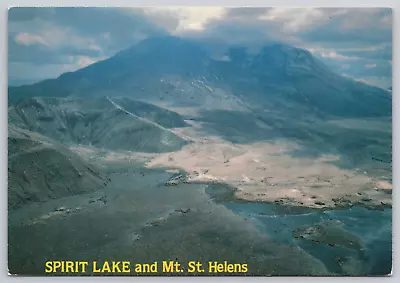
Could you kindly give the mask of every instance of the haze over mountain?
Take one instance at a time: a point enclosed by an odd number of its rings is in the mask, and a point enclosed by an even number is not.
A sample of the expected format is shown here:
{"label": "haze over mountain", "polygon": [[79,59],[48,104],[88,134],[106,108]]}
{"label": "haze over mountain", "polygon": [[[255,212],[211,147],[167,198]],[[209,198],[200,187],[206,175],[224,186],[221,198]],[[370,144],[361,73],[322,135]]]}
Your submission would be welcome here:
{"label": "haze over mountain", "polygon": [[146,39],[106,60],[96,63],[72,73],[66,73],[55,79],[46,80],[32,85],[17,87],[9,87],[9,103],[14,102],[22,98],[38,96],[64,97],[75,96],[89,97],[96,96],[126,96],[151,102],[158,102],[162,100],[173,105],[200,106],[208,107],[222,105],[266,108],[277,103],[284,107],[290,104],[300,105],[318,113],[341,116],[354,117],[391,116],[391,98],[384,90],[351,80],[336,74],[305,50],[282,44],[275,44],[263,47],[257,54],[251,54],[243,47],[231,47],[216,58],[212,48],[205,43],[169,36]]}
{"label": "haze over mountain", "polygon": [[[94,63],[72,72],[32,84],[8,87],[8,137],[9,271],[16,274],[43,274],[45,262],[50,258],[88,261],[118,258],[143,262],[163,261],[170,258],[181,261],[198,260],[206,262],[220,259],[248,263],[250,275],[365,275],[388,274],[391,267],[392,145],[392,97],[389,91],[357,81],[338,73],[323,63],[313,52],[270,38],[264,39],[264,28],[273,29],[273,21],[289,22],[282,34],[288,35],[287,28],[299,30],[304,19],[297,24],[287,20],[287,11],[255,9],[222,9],[226,13],[195,25],[199,34],[172,36],[162,29],[153,29],[147,20],[155,18],[157,11],[141,10],[143,21],[135,21],[129,11],[71,9],[10,12],[17,25],[25,21],[25,27],[50,20],[77,28],[56,29],[40,35],[40,29],[27,32],[15,31],[14,45],[25,46],[8,56],[10,60],[42,60],[22,51],[27,49],[42,55],[52,48],[56,65],[73,58],[58,58],[57,50],[63,54],[89,52],[83,63]],[[300,19],[309,16],[318,23],[327,11],[296,10]],[[248,38],[260,37],[253,45],[239,37],[230,20],[242,31],[258,30]],[[115,52],[128,41],[136,43],[110,57],[101,53],[107,45]],[[331,14],[338,17],[356,15],[348,11],[336,10]],[[210,40],[210,35],[228,35],[228,41]],[[13,70],[14,79],[26,79],[48,75],[36,74],[23,78]],[[65,36],[71,36],[71,49],[63,50]],[[114,14],[113,21],[101,22],[108,13]],[[299,33],[299,37],[315,37],[311,29],[308,35]],[[331,31],[333,42],[342,35]],[[74,37],[74,31],[81,32],[80,37]],[[168,22],[161,16],[159,23]],[[74,50],[81,45],[87,49]],[[339,33],[347,28],[339,26]]]}
{"label": "haze over mountain", "polygon": [[[171,36],[160,36],[144,40],[106,60],[95,63],[78,71],[64,74],[57,78],[19,87],[9,87],[9,122],[19,127],[40,133],[68,145],[79,144],[114,150],[123,150],[158,153],[178,151],[194,137],[187,138],[178,128],[190,126],[183,119],[202,123],[200,132],[204,135],[220,136],[225,141],[236,143],[272,142],[279,139],[297,143],[304,147],[301,151],[314,155],[337,154],[341,157],[342,166],[364,166],[374,159],[391,161],[391,131],[391,96],[387,91],[337,75],[308,51],[284,44],[277,43],[265,46],[255,52],[240,46],[232,46],[222,49],[203,41],[184,39]],[[341,120],[345,118],[375,119],[377,124],[382,124],[382,131],[375,127],[350,129],[343,127],[343,122],[327,123],[327,119]]]}

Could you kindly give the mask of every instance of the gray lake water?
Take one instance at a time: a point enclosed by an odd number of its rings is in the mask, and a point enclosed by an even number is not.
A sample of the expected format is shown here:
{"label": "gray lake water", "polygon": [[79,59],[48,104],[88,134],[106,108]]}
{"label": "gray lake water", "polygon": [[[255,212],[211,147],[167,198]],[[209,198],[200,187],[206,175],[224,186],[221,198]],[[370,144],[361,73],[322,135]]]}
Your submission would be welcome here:
{"label": "gray lake water", "polygon": [[155,261],[176,260],[184,264],[191,260],[203,262],[216,261],[248,264],[249,271],[246,275],[376,275],[389,273],[391,265],[391,209],[378,211],[355,207],[350,209],[329,211],[284,207],[273,204],[238,202],[234,200],[232,190],[225,186],[209,186],[202,184],[181,184],[177,186],[165,186],[166,181],[172,176],[163,170],[145,169],[138,167],[117,166],[110,171],[111,185],[107,189],[90,194],[69,197],[40,204],[33,204],[9,213],[9,273],[35,275],[44,273],[45,260],[78,260],[93,261],[129,260],[133,263],[151,263]]}
{"label": "gray lake water", "polygon": [[[274,204],[242,202],[234,201],[222,201],[221,203],[236,214],[253,222],[261,232],[266,234],[277,242],[297,246],[321,261],[330,272],[341,274],[346,273],[377,275],[384,275],[390,273],[392,265],[392,209],[376,210],[370,210],[363,207],[354,207],[337,210],[324,210],[289,207],[284,207]],[[313,226],[325,228],[326,235],[321,232],[314,237],[296,237],[293,232],[303,227],[308,227],[309,231]],[[351,266],[346,266],[349,259],[354,266],[347,270]],[[354,247],[346,243],[350,241],[356,242]],[[307,235],[298,231],[297,235]],[[324,240],[329,235],[329,239]]]}

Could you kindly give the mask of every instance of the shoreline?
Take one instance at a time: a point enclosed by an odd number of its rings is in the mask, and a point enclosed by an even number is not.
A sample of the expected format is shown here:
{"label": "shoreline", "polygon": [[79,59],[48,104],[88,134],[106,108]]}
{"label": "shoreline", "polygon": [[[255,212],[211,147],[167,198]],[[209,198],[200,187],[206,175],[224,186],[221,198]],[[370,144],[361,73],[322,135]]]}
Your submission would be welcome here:
{"label": "shoreline", "polygon": [[214,195],[207,193],[212,197],[223,198],[221,199],[217,199],[213,198],[213,202],[214,201],[218,203],[226,201],[226,202],[243,203],[253,203],[270,204],[282,206],[286,207],[299,208],[322,211],[331,210],[337,210],[346,209],[354,207],[360,207],[365,208],[369,210],[374,210],[381,211],[385,209],[392,209],[392,205],[386,204],[382,204],[370,205],[357,201],[353,203],[351,202],[346,202],[347,204],[338,205],[332,206],[310,206],[302,205],[295,201],[288,199],[285,203],[285,199],[278,199],[273,201],[263,200],[255,200],[240,198],[236,194],[239,190],[238,188],[228,183],[225,183],[219,180],[205,181],[189,181],[185,178],[189,175],[184,170],[173,168],[168,168],[165,170],[178,170],[177,176],[173,176],[166,184],[171,181],[174,181],[178,178],[180,182],[173,182],[167,186],[176,186],[180,184],[202,184],[207,186],[206,189],[211,188],[214,186],[225,189],[222,196],[220,194]]}
{"label": "shoreline", "polygon": [[[392,184],[385,179],[371,177],[359,170],[347,170],[339,168],[329,163],[334,157],[326,156],[319,160],[293,158],[285,153],[285,145],[267,144],[257,145],[253,148],[212,142],[208,146],[191,144],[180,151],[161,154],[152,154],[128,152],[103,151],[100,157],[94,149],[75,147],[73,150],[90,160],[94,158],[104,164],[115,164],[122,163],[131,165],[136,164],[145,168],[163,170],[173,176],[164,185],[171,186],[181,183],[230,186],[233,190],[236,201],[245,201],[257,203],[274,203],[280,205],[286,205],[319,209],[333,209],[343,207],[361,206],[371,209],[381,209],[392,206]],[[220,157],[228,158],[229,150],[234,152],[229,163]],[[207,150],[213,145],[210,151],[207,155]],[[277,151],[281,154],[274,155]]]}

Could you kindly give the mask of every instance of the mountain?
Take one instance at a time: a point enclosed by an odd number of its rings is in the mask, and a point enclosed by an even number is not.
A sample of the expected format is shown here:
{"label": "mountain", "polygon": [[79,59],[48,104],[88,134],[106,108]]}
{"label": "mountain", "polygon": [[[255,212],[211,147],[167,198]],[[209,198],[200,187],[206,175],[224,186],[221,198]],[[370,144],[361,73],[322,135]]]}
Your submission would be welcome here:
{"label": "mountain", "polygon": [[186,126],[181,116],[174,112],[169,111],[150,104],[126,98],[116,98],[100,97],[95,99],[72,98],[32,98],[23,100],[9,107],[8,111],[9,123],[23,129],[39,133],[65,144],[82,144],[116,150],[127,150],[149,152],[161,152],[177,150],[187,142],[172,132],[169,128]]}
{"label": "mountain", "polygon": [[333,72],[308,51],[283,44],[273,44],[263,47],[257,52],[251,52],[240,46],[232,46],[217,55],[212,46],[202,42],[169,36],[146,39],[106,60],[98,62],[75,72],[66,73],[55,79],[46,80],[32,85],[16,87],[9,87],[9,104],[24,98],[40,96],[61,97],[79,96],[77,97],[124,96],[144,100],[151,103],[163,102],[175,106],[188,106],[208,108],[252,109],[257,108],[266,109],[280,107],[286,111],[288,105],[297,105],[319,114],[346,117],[360,117],[391,116],[391,97],[384,90],[348,79]]}
{"label": "mountain", "polygon": [[42,202],[53,199],[79,194],[91,192],[103,188],[107,183],[107,179],[104,173],[94,166],[88,163],[64,146],[48,138],[33,132],[19,128],[13,125],[9,125],[8,132],[8,206],[10,210],[18,208],[25,204],[36,202]]}

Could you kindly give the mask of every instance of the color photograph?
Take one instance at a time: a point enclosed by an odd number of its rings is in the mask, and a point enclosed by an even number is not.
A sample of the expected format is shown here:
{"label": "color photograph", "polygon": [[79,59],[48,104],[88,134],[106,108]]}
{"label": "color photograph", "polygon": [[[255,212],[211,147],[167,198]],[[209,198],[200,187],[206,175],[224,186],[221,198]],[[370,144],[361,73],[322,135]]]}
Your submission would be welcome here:
{"label": "color photograph", "polygon": [[157,7],[13,7],[8,10],[8,275],[37,276],[386,276],[392,273],[392,8],[322,8],[161,6]]}

